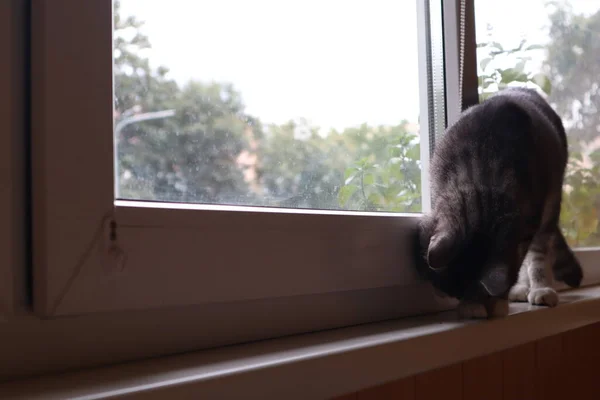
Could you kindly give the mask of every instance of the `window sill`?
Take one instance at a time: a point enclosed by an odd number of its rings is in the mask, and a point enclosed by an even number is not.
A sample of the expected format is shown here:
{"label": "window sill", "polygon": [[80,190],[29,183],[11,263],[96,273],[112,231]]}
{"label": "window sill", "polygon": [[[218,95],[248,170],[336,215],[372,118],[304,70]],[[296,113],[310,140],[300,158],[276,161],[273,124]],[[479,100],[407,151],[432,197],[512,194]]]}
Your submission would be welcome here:
{"label": "window sill", "polygon": [[252,393],[255,398],[325,398],[347,393],[508,348],[567,331],[600,321],[600,285],[561,293],[561,306],[553,309],[530,306],[526,304],[512,304],[510,317],[491,321],[458,321],[454,312],[391,321],[265,341],[82,371],[13,382],[0,385],[0,399],[20,398],[36,399],[73,398],[99,399],[110,398],[235,398]]}

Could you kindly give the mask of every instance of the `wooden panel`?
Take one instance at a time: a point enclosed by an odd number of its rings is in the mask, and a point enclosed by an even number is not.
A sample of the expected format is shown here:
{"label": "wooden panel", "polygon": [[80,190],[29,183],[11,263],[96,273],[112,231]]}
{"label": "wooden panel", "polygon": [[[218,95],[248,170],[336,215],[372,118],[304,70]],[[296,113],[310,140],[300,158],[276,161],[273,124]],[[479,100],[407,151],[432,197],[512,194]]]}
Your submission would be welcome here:
{"label": "wooden panel", "polygon": [[598,372],[597,364],[600,357],[600,324],[596,324],[565,333],[563,341],[565,362],[563,367],[563,371],[569,371],[562,379],[562,383],[565,387],[569,398],[597,398],[600,391],[600,376]]}
{"label": "wooden panel", "polygon": [[563,335],[557,335],[536,341],[535,387],[536,398],[540,400],[554,400],[571,398],[571,396],[566,396],[565,385],[565,374],[567,370],[564,361]]}
{"label": "wooden panel", "polygon": [[355,393],[350,393],[352,394],[341,395],[343,396],[336,397],[330,400],[356,400],[357,398],[357,394]]}
{"label": "wooden panel", "polygon": [[26,163],[26,118],[25,114],[26,72],[26,51],[25,40],[27,25],[27,0],[5,0],[0,2],[0,315],[10,315],[19,309],[23,309],[27,302],[26,272],[28,266],[26,256],[26,190],[25,186],[27,172]]}
{"label": "wooden panel", "polygon": [[596,366],[600,359],[600,323],[561,334],[468,361],[383,385],[363,390],[357,393],[338,398],[338,400],[405,399],[425,400],[432,399],[455,400],[498,400],[502,399],[509,400],[521,399],[528,400],[562,400],[572,398],[590,399],[597,398],[600,391],[600,378]]}
{"label": "wooden panel", "polygon": [[503,353],[495,353],[490,355],[463,362],[463,400],[479,400],[483,399],[490,400],[502,400],[503,393],[502,386]]}
{"label": "wooden panel", "polygon": [[462,364],[459,364],[424,373],[417,376],[415,383],[415,400],[441,399],[446,400],[463,400]]}
{"label": "wooden panel", "polygon": [[361,391],[357,393],[357,400],[415,400],[415,380],[414,376],[409,378],[403,379]]}
{"label": "wooden panel", "polygon": [[505,400],[522,399],[534,399],[535,395],[535,378],[536,348],[535,343],[530,343],[506,350],[502,354],[503,397]]}

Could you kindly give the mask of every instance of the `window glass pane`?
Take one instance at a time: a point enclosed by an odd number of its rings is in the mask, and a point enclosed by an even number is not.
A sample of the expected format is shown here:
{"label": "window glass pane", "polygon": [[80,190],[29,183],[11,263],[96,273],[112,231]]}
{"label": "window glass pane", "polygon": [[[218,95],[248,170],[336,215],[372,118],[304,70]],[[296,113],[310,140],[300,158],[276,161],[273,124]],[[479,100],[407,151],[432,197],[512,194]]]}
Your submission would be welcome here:
{"label": "window glass pane", "polygon": [[477,0],[475,4],[478,51],[478,65],[480,97],[485,98],[496,91],[512,85],[524,85],[541,89],[548,95],[548,99],[562,118],[567,130],[570,147],[570,160],[565,182],[561,223],[566,238],[573,247],[600,246],[600,232],[598,224],[598,209],[600,199],[600,104],[600,1],[584,0],[558,1],[532,0],[507,0],[501,3],[491,0]]}
{"label": "window glass pane", "polygon": [[114,64],[115,86],[115,141],[117,145],[117,197],[123,199],[304,208],[411,212],[421,211],[421,181],[419,141],[419,89],[416,2],[392,0],[353,1],[333,0],[123,0],[114,2],[115,34]]}

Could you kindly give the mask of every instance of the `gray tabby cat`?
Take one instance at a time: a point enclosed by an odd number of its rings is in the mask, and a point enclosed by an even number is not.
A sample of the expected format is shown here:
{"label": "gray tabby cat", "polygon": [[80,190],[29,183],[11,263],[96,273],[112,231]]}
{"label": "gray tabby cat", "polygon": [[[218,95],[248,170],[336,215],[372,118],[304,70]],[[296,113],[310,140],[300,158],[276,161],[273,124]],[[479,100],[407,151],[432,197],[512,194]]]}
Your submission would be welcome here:
{"label": "gray tabby cat", "polygon": [[564,174],[568,157],[566,134],[560,118],[543,98],[532,89],[513,88],[502,91],[483,102],[466,110],[436,145],[430,172],[434,196],[431,213],[420,221],[418,242],[420,271],[441,291],[460,300],[459,313],[466,318],[481,318],[507,315],[509,301],[528,301],[533,304],[555,307],[558,302],[557,292],[552,288],[554,277],[572,287],[579,287],[583,276],[581,268],[558,227]]}

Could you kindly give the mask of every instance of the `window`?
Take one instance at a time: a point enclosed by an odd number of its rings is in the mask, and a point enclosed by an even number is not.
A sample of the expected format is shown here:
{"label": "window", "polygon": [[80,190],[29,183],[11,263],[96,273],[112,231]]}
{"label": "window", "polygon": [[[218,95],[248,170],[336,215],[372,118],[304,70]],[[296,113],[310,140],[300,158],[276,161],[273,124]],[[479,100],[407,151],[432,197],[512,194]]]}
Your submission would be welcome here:
{"label": "window", "polygon": [[597,274],[587,261],[597,253],[596,247],[600,246],[600,231],[598,209],[600,202],[600,114],[598,107],[600,96],[600,83],[597,59],[600,49],[596,44],[600,31],[600,2],[583,0],[557,1],[538,0],[525,2],[507,1],[500,8],[493,1],[479,0],[475,1],[479,93],[481,100],[503,88],[513,86],[528,86],[542,91],[561,117],[566,127],[570,149],[570,159],[564,185],[561,225],[566,238],[571,246],[580,249],[578,254],[587,270],[588,279],[597,281]]}
{"label": "window", "polygon": [[[246,310],[239,319],[251,323],[269,308],[273,331],[287,325],[291,309],[298,311],[295,331],[306,330],[443,309],[452,304],[432,296],[429,286],[416,278],[412,266],[410,237],[419,213],[429,205],[426,170],[430,136],[443,127],[445,121],[442,3],[381,1],[370,5],[334,3],[336,7],[308,2],[288,3],[294,15],[304,16],[297,22],[288,9],[275,2],[176,2],[165,12],[164,2],[95,0],[34,3],[33,112],[34,179],[36,184],[34,285],[36,313],[54,316],[191,306],[199,307],[197,319],[212,317],[221,332],[228,332],[232,322],[220,320],[218,310]],[[438,102],[435,116],[428,111],[434,97]],[[318,313],[343,316],[319,321]]]}
{"label": "window", "polygon": [[0,3],[0,52],[2,59],[0,66],[0,222],[0,285],[0,315],[9,314],[25,304],[25,272],[26,268],[25,255],[26,225],[25,216],[26,204],[25,189],[26,185],[25,132],[25,107],[26,41],[24,27],[26,8],[22,2],[8,1]]}
{"label": "window", "polygon": [[[490,46],[475,47],[488,36],[475,35],[474,12],[480,29],[491,1],[438,1],[314,2],[139,0],[56,0],[32,3],[31,119],[32,123],[33,278],[34,310],[43,317],[118,315],[121,321],[143,314],[146,322],[193,320],[187,340],[177,350],[256,339],[446,309],[455,303],[434,297],[429,285],[416,278],[412,265],[410,236],[420,213],[429,208],[428,160],[436,138],[463,108],[478,101],[477,68],[495,68],[496,59],[485,61]],[[584,182],[567,193],[568,200],[593,210],[595,200],[577,193],[593,191],[595,173],[582,171],[567,178]],[[482,96],[494,89],[495,73],[488,78],[480,70]],[[587,270],[598,251],[586,248],[577,252]],[[575,244],[579,246],[595,246],[592,234]],[[543,86],[547,82],[536,72],[526,75]],[[517,65],[512,52],[502,70]],[[587,92],[580,101],[583,107],[594,103]],[[600,281],[590,268],[586,283]],[[563,113],[574,103],[565,99]],[[564,71],[548,82],[559,82]],[[589,110],[578,115],[590,119]]]}

